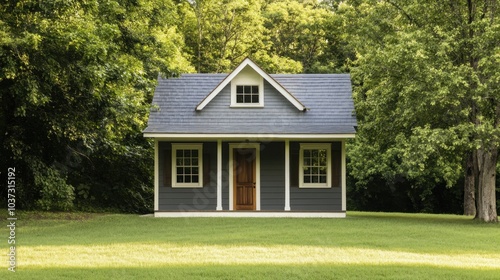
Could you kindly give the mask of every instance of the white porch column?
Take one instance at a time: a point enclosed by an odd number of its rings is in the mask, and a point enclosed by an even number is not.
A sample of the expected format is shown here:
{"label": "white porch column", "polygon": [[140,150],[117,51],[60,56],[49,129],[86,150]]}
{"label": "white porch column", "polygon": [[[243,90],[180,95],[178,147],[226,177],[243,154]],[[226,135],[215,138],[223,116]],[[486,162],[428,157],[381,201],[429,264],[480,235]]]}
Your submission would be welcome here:
{"label": "white porch column", "polygon": [[341,177],[342,205],[342,211],[346,211],[346,155],[345,140],[342,140],[341,149]]}
{"label": "white porch column", "polygon": [[222,140],[219,139],[217,142],[217,203],[216,210],[219,211],[223,210],[222,205]]}
{"label": "white porch column", "polygon": [[285,205],[284,210],[286,211],[290,211],[290,160],[290,144],[288,139],[286,140],[285,141]]}
{"label": "white porch column", "polygon": [[154,139],[154,211],[158,211],[159,209],[159,144],[157,139]]}

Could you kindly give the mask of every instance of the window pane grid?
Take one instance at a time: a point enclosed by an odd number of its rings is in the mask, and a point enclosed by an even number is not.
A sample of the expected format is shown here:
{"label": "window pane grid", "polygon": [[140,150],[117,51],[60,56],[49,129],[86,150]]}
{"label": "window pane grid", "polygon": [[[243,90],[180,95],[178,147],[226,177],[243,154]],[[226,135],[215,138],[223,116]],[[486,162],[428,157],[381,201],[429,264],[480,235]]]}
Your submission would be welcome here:
{"label": "window pane grid", "polygon": [[180,149],[176,151],[176,165],[177,183],[199,183],[199,165],[198,150],[194,149]]}
{"label": "window pane grid", "polygon": [[303,183],[310,184],[326,184],[327,182],[327,149],[304,149],[303,154]]}
{"label": "window pane grid", "polygon": [[251,86],[247,85],[243,86],[238,85],[237,87],[236,85],[236,103],[243,103],[241,104],[250,103],[258,103],[260,102],[259,97],[259,87],[257,86]]}

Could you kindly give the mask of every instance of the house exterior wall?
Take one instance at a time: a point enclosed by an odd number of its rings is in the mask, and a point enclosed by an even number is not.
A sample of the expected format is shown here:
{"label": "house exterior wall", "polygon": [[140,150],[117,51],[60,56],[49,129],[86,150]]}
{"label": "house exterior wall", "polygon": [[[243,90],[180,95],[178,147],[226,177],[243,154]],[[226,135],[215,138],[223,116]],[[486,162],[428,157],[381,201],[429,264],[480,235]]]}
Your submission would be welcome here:
{"label": "house exterior wall", "polygon": [[261,203],[261,210],[270,210],[283,211],[285,204],[285,153],[284,149],[285,145],[284,142],[271,142],[261,144],[261,155],[260,159],[261,173],[261,197],[260,195]]}
{"label": "house exterior wall", "polygon": [[[217,204],[217,142],[203,142],[203,188],[171,188],[171,156],[172,142],[160,141],[158,145],[159,167],[158,178],[159,182],[158,199],[158,211],[215,211]],[[291,211],[323,211],[338,212],[342,211],[341,167],[336,158],[340,159],[341,149],[341,142],[332,142],[332,179],[333,187],[317,189],[298,187],[299,173],[299,156],[300,142],[290,142],[290,201]],[[269,142],[261,143],[260,160],[260,206],[262,211],[284,211],[285,203],[285,142]],[[223,210],[229,210],[229,151],[229,142],[222,142],[222,204]]]}
{"label": "house exterior wall", "polygon": [[290,206],[292,211],[342,211],[342,205],[341,170],[340,162],[341,150],[341,142],[332,142],[332,188],[299,188],[299,156],[300,142],[291,142],[290,145],[290,166],[291,170],[290,191]]}
{"label": "house exterior wall", "polygon": [[159,211],[188,211],[211,210],[215,210],[216,206],[217,190],[216,174],[217,168],[216,161],[217,159],[216,154],[217,144],[214,142],[203,143],[203,188],[172,188],[171,177],[171,155],[172,149],[171,142],[160,142],[158,146],[159,148],[159,198]]}

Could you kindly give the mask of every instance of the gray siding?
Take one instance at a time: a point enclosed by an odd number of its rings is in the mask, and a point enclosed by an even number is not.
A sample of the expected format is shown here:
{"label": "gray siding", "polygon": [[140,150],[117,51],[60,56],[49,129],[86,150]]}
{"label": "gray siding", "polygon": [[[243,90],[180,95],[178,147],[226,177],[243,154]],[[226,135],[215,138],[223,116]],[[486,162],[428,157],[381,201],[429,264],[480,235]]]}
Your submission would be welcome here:
{"label": "gray siding", "polygon": [[[298,188],[299,172],[299,155],[300,143],[296,142],[290,142],[291,156],[291,177],[290,200],[290,206],[292,211],[342,211],[342,192],[340,182],[341,181],[340,176],[335,177],[335,170],[333,170],[333,179],[334,186],[330,188]],[[341,144],[340,142],[332,142],[332,156],[340,156]],[[341,169],[340,165],[336,166],[333,164],[335,169]]]}
{"label": "gray siding", "polygon": [[290,196],[291,200],[290,202],[292,211],[342,211],[341,196],[341,188],[310,189],[294,187],[290,191]]}
{"label": "gray siding", "polygon": [[274,210],[283,211],[285,204],[285,176],[284,159],[285,155],[284,148],[285,146],[283,142],[273,142],[269,143],[263,143],[261,146],[261,154],[260,158],[261,162],[261,168],[260,172],[261,176],[261,193],[261,210]]}
{"label": "gray siding", "polygon": [[[217,196],[217,144],[213,142],[207,142],[203,144],[204,165],[204,188],[171,188],[171,142],[159,142],[159,211],[212,211],[216,210]],[[260,161],[261,167],[260,171],[261,177],[261,211],[284,211],[285,195],[284,142],[261,143]],[[300,142],[290,142],[291,154],[290,162],[291,172],[290,205],[292,211],[341,211],[341,197],[340,176],[336,180],[340,183],[335,183],[334,187],[323,189],[307,189],[298,187],[298,156]],[[223,169],[222,180],[222,202],[223,210],[229,210],[229,142],[222,142]],[[332,142],[332,153],[340,154],[341,147],[340,142]],[[334,169],[339,169],[341,165],[334,165]]]}
{"label": "gray siding", "polygon": [[204,184],[204,188],[171,188],[171,163],[171,142],[160,142],[159,145],[159,211],[185,211],[208,210],[216,210],[216,204],[217,187],[216,180],[216,143],[203,143],[204,167],[203,177]]}

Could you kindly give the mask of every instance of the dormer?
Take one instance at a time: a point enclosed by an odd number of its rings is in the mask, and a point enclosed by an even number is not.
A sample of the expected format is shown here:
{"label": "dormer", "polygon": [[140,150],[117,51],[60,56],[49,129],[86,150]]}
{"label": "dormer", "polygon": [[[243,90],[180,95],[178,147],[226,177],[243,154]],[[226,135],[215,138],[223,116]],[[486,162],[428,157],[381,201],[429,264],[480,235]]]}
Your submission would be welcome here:
{"label": "dormer", "polygon": [[263,78],[254,70],[250,66],[246,66],[232,79],[231,84],[231,107],[264,107],[264,87]]}
{"label": "dormer", "polygon": [[280,93],[293,105],[300,111],[306,111],[307,109],[299,100],[251,60],[247,57],[235,70],[226,76],[217,87],[210,92],[196,107],[196,111],[202,111],[204,107],[208,105],[229,83],[231,87],[231,104],[227,104],[232,108],[246,108],[253,107],[255,108],[264,107],[264,80],[266,81]]}

